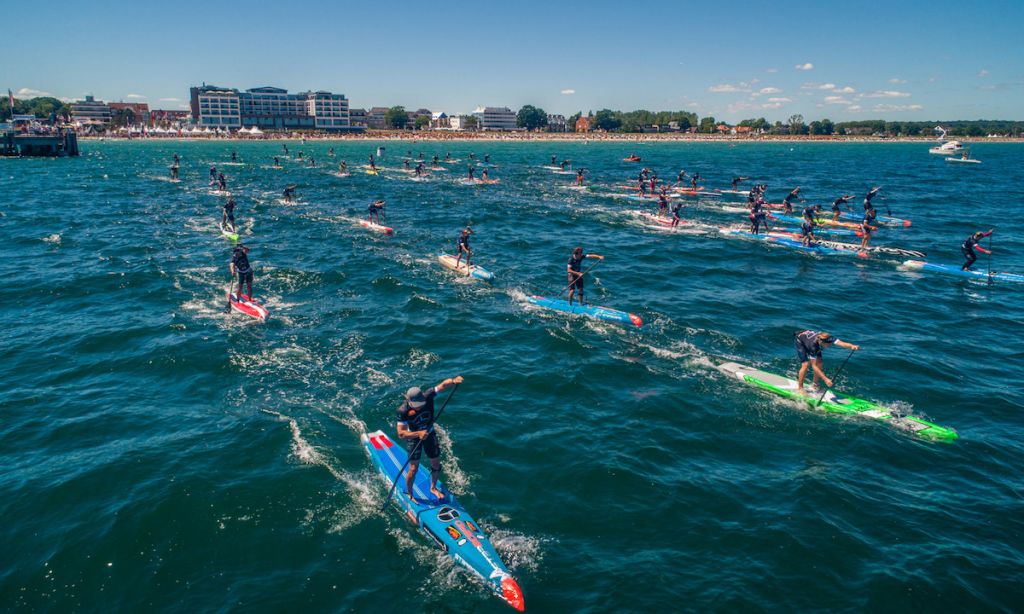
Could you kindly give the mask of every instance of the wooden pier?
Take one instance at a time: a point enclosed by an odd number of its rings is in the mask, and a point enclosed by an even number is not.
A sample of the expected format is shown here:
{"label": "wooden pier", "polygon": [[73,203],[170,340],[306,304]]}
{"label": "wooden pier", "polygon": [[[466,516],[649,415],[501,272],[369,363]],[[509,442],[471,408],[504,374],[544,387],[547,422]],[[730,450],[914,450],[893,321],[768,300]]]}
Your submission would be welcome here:
{"label": "wooden pier", "polygon": [[77,135],[73,130],[60,129],[55,134],[36,134],[20,133],[14,130],[5,130],[0,133],[0,156],[51,157],[66,157],[79,155]]}

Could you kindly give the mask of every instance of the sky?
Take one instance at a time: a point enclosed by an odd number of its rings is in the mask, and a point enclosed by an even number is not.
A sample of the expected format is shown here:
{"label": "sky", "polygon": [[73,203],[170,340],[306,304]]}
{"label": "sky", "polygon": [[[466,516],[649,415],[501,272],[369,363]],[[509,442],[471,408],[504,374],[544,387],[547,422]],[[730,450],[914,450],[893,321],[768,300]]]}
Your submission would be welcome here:
{"label": "sky", "polygon": [[54,0],[32,5],[32,27],[5,29],[5,59],[0,64],[0,88],[9,88],[21,99],[44,94],[72,100],[91,94],[104,101],[148,102],[151,108],[187,109],[189,87],[205,83],[241,89],[271,85],[294,91],[326,90],[347,95],[352,107],[394,106],[462,114],[482,105],[518,108],[527,103],[563,115],[602,109],[684,110],[730,122],[757,117],[785,121],[792,115],[837,121],[864,119],[911,120],[997,119],[1024,120],[1024,1],[932,1],[702,2],[658,0],[643,2],[438,2],[341,3],[324,1],[215,3],[186,0],[156,5],[90,0],[87,11],[81,3]]}

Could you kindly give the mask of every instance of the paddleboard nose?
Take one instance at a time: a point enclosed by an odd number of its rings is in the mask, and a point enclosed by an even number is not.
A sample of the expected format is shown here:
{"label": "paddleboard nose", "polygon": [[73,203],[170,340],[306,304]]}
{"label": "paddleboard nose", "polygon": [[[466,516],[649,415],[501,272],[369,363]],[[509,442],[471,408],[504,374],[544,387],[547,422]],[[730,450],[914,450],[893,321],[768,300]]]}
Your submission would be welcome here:
{"label": "paddleboard nose", "polygon": [[507,576],[501,581],[502,596],[510,606],[521,612],[525,610],[525,605],[521,591],[517,583],[512,577]]}
{"label": "paddleboard nose", "polygon": [[634,314],[629,314],[630,321],[636,326],[639,327],[643,326],[642,325],[642,319],[638,316]]}

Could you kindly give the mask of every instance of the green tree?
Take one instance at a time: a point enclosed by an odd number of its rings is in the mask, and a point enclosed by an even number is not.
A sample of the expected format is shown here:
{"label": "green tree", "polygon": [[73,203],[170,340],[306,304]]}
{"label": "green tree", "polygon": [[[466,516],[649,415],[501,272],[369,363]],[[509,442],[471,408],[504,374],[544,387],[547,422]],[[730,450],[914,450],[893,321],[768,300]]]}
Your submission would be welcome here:
{"label": "green tree", "polygon": [[517,126],[529,130],[536,130],[547,126],[547,114],[543,109],[530,105],[525,105],[517,112]]}
{"label": "green tree", "polygon": [[417,130],[421,130],[425,127],[430,125],[431,119],[428,115],[418,115],[415,121],[414,125]]}
{"label": "green tree", "polygon": [[409,122],[409,117],[403,106],[395,106],[388,109],[385,113],[385,125],[394,129],[404,129]]}
{"label": "green tree", "polygon": [[616,115],[616,113],[608,109],[600,109],[594,116],[594,122],[593,126],[598,129],[609,131],[613,131],[617,129],[621,126],[621,121]]}
{"label": "green tree", "polygon": [[807,126],[804,123],[804,117],[800,114],[794,114],[788,119],[789,133],[794,135],[803,134],[807,134],[808,130]]}
{"label": "green tree", "polygon": [[707,117],[701,118],[698,127],[698,132],[710,134],[715,132],[717,129],[717,122],[713,116],[709,116]]}
{"label": "green tree", "polygon": [[466,118],[464,123],[464,127],[468,130],[476,130],[479,126],[479,119],[475,116],[471,115]]}

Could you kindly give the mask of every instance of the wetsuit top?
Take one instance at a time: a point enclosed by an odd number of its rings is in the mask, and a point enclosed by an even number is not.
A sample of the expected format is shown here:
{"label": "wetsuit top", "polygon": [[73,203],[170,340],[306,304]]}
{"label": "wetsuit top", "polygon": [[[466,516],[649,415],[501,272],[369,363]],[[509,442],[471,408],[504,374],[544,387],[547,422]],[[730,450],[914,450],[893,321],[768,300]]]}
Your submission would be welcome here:
{"label": "wetsuit top", "polygon": [[795,341],[804,348],[809,355],[814,356],[820,355],[823,349],[821,345],[823,341],[827,343],[835,343],[840,341],[834,337],[830,336],[823,340],[819,339],[817,331],[807,330],[794,333]]}
{"label": "wetsuit top", "polygon": [[247,273],[251,271],[251,269],[246,252],[242,247],[234,247],[232,254],[232,263],[237,273]]}
{"label": "wetsuit top", "polygon": [[877,213],[875,209],[871,207],[869,202],[869,207],[865,210],[863,222],[865,224],[873,224],[875,221]]}
{"label": "wetsuit top", "polygon": [[236,203],[233,199],[229,199],[223,206],[225,213],[229,215],[229,216],[233,214],[233,211],[236,205]]}
{"label": "wetsuit top", "polygon": [[974,247],[979,246],[981,241],[984,237],[988,236],[992,233],[983,233],[981,238],[976,238],[973,234],[964,241],[962,245],[962,249],[967,250],[972,250],[973,252]]}
{"label": "wetsuit top", "polygon": [[211,166],[210,170],[210,174],[211,178],[216,177],[217,173],[216,167],[215,166]]}
{"label": "wetsuit top", "polygon": [[577,273],[581,272],[581,268],[583,260],[587,258],[587,254],[583,252],[578,259],[574,256],[570,256],[568,263],[568,270]]}
{"label": "wetsuit top", "polygon": [[285,198],[289,198],[294,196],[294,190],[291,188],[286,188],[283,194]]}
{"label": "wetsuit top", "polygon": [[582,170],[577,170],[577,176],[578,178],[582,178],[584,174],[583,170],[581,169]]}
{"label": "wetsuit top", "polygon": [[815,216],[816,211],[814,206],[808,206],[803,209],[802,215],[804,219],[808,221],[813,221]]}
{"label": "wetsuit top", "polygon": [[671,208],[672,213],[678,216],[679,211],[680,211],[683,206],[682,203],[675,203]]}
{"label": "wetsuit top", "polygon": [[678,183],[682,183],[683,179],[686,175],[685,171],[680,171],[677,175],[677,181]]}
{"label": "wetsuit top", "polygon": [[464,232],[460,234],[457,243],[458,247],[462,247],[469,248],[469,241],[470,235]]}
{"label": "wetsuit top", "polygon": [[789,204],[791,200],[797,197],[798,197],[798,192],[794,191],[792,191],[784,198],[783,203],[785,204]]}
{"label": "wetsuit top", "polygon": [[409,407],[408,402],[403,402],[397,411],[397,424],[405,426],[409,431],[432,430],[435,416],[434,407],[434,399],[437,394],[436,388],[423,389],[423,395],[426,400],[425,404],[418,408],[413,408]]}
{"label": "wetsuit top", "polygon": [[867,209],[870,204],[872,198],[876,195],[880,188],[876,188],[869,191],[866,195],[864,199],[864,208]]}
{"label": "wetsuit top", "polygon": [[384,203],[378,202],[372,202],[368,207],[368,211],[373,212],[377,212],[381,211],[384,207]]}
{"label": "wetsuit top", "polygon": [[832,211],[840,211],[840,205],[844,204],[850,200],[850,197],[839,197],[833,202],[832,207]]}
{"label": "wetsuit top", "polygon": [[659,208],[667,208],[669,204],[668,200],[665,194],[660,194],[658,195],[659,201]]}
{"label": "wetsuit top", "polygon": [[489,155],[485,155],[484,158],[484,162],[486,163],[490,163],[490,159]]}

